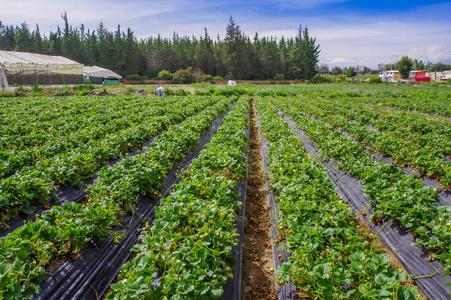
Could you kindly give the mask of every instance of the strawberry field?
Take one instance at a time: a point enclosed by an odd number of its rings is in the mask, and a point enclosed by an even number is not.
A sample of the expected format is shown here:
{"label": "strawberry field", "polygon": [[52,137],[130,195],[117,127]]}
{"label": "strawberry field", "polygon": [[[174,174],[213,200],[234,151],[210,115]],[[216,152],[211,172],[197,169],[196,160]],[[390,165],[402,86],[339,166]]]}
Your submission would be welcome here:
{"label": "strawberry field", "polygon": [[238,299],[245,293],[241,273],[243,244],[244,206],[251,194],[248,189],[251,115],[255,116],[260,138],[258,142],[264,174],[257,179],[265,185],[271,223],[272,274],[278,283],[279,299],[451,299],[451,145],[450,92],[444,87],[370,87],[338,85],[302,86],[243,86],[220,93],[211,90],[187,96],[93,96],[0,98],[0,299]]}

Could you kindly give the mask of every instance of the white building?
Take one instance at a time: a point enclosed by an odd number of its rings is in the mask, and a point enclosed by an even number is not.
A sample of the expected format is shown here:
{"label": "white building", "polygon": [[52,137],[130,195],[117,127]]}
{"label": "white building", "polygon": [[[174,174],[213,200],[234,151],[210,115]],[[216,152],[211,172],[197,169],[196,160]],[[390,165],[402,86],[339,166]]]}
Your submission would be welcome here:
{"label": "white building", "polygon": [[386,70],[388,71],[383,71],[379,73],[379,77],[385,82],[397,82],[401,77],[401,75],[398,70]]}
{"label": "white building", "polygon": [[426,76],[431,78],[431,81],[437,82],[444,81],[451,79],[451,72],[449,69],[448,71],[430,72],[427,73]]}

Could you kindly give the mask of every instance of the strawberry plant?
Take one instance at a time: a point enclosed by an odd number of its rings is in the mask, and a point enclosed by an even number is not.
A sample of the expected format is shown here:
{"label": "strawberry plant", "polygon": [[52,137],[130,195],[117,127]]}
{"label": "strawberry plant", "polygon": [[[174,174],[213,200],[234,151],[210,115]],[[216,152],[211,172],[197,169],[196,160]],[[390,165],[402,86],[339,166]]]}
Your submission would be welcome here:
{"label": "strawberry plant", "polygon": [[358,228],[351,208],[338,197],[332,184],[325,175],[325,170],[307,155],[303,145],[296,135],[271,107],[269,103],[257,98],[257,109],[263,135],[271,144],[268,154],[271,180],[279,209],[278,231],[286,233],[286,247],[291,255],[277,272],[279,283],[292,282],[306,295],[316,299],[331,299],[350,298],[365,299],[374,297],[380,299],[418,299],[418,289],[404,287],[403,283],[410,277],[394,269],[389,263],[389,255],[381,254],[382,250],[373,247],[369,241],[375,237]]}
{"label": "strawberry plant", "polygon": [[[206,147],[183,174],[183,180],[172,189],[171,195],[163,199],[156,211],[156,218],[152,226],[148,225],[141,237],[141,243],[136,245],[133,249],[137,256],[122,267],[117,283],[111,285],[112,291],[106,299],[138,299],[145,298],[202,299],[219,298],[223,292],[222,287],[228,279],[233,277],[232,272],[233,264],[230,254],[231,249],[236,243],[236,231],[235,227],[236,213],[242,204],[236,200],[239,193],[236,190],[237,182],[242,181],[246,174],[246,160],[244,153],[247,142],[246,134],[248,125],[249,99],[241,99],[225,119],[223,123]],[[162,276],[157,285],[151,282],[158,276]]]}
{"label": "strawberry plant", "polygon": [[[283,102],[273,101],[296,121],[301,128],[306,128],[308,136],[317,142],[317,146],[322,153],[338,161],[338,167],[347,171],[353,176],[360,179],[365,186],[365,193],[369,196],[374,209],[373,219],[382,219],[387,217],[397,221],[411,232],[416,238],[415,244],[419,245],[427,249],[435,251],[437,257],[440,253],[450,253],[450,243],[447,225],[439,223],[450,218],[447,209],[437,208],[436,204],[439,198],[434,187],[425,187],[418,177],[408,176],[394,164],[382,163],[377,162],[374,156],[370,154],[364,146],[351,139],[347,138],[328,124],[323,123],[319,120],[312,120],[306,113],[294,110],[292,106]],[[444,259],[445,268],[448,273],[451,268],[448,260]],[[346,155],[339,151],[336,149],[346,149]],[[301,103],[292,103],[297,107]]]}
{"label": "strawberry plant", "polygon": [[2,201],[0,205],[0,226],[4,226],[5,222],[14,217],[21,211],[28,208],[34,202],[42,202],[47,200],[59,184],[65,183],[79,185],[87,178],[93,175],[94,171],[109,159],[116,159],[141,145],[162,130],[173,124],[181,121],[187,117],[196,113],[201,109],[216,102],[217,98],[204,98],[189,105],[184,102],[180,103],[176,102],[174,108],[166,107],[167,114],[162,116],[154,117],[149,116],[148,120],[138,125],[125,130],[110,134],[105,140],[96,141],[83,147],[79,147],[73,151],[60,154],[50,158],[39,161],[32,167],[25,167],[14,175],[0,181],[0,194]]}
{"label": "strawberry plant", "polygon": [[[62,207],[56,206],[46,211],[33,222],[30,221],[4,238],[0,239],[0,270],[6,270],[5,276],[0,277],[0,294],[5,297],[16,297],[28,289],[31,294],[39,292],[39,287],[35,283],[41,279],[45,273],[45,268],[53,257],[63,258],[67,255],[72,254],[76,255],[86,243],[96,238],[105,237],[114,233],[110,229],[117,225],[124,210],[132,211],[141,194],[151,195],[160,190],[163,185],[163,181],[176,162],[180,160],[197,142],[201,134],[205,132],[205,124],[211,125],[215,119],[227,109],[234,98],[222,98],[219,102],[196,115],[187,119],[178,126],[173,126],[156,140],[147,151],[123,160],[114,166],[102,169],[100,176],[89,188],[91,192],[87,204],[69,203]],[[13,268],[16,264],[24,267],[19,270]],[[121,235],[116,234],[114,238],[117,242]]]}

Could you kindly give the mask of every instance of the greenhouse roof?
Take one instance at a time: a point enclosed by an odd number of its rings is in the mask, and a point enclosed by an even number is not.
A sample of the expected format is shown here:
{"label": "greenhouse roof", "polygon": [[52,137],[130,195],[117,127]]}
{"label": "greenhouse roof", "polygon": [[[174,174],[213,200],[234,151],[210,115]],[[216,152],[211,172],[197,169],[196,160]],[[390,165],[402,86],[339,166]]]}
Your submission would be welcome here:
{"label": "greenhouse roof", "polygon": [[34,64],[57,65],[75,65],[75,64],[79,65],[79,63],[77,62],[61,56],[51,56],[47,55],[23,52],[4,51],[0,50],[0,64]]}
{"label": "greenhouse roof", "polygon": [[103,68],[96,66],[84,66],[83,68],[83,72],[84,74],[88,74],[91,77],[96,77],[111,78],[115,78],[122,79],[122,76],[108,69]]}

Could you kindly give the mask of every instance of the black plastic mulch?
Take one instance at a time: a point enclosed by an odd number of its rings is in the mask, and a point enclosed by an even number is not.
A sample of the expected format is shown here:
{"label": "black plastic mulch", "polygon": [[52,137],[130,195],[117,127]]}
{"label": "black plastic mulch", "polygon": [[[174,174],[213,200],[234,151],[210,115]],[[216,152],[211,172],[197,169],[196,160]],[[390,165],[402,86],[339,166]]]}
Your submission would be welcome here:
{"label": "black plastic mulch", "polygon": [[[364,187],[360,182],[343,171],[336,169],[336,162],[322,163],[327,170],[327,175],[331,180],[334,185],[338,187],[337,191],[344,201],[350,204],[356,214],[368,227],[394,254],[407,270],[413,277],[430,275],[437,271],[443,264],[436,261],[427,261],[428,252],[424,249],[418,246],[411,246],[415,238],[403,228],[400,224],[390,221],[379,226],[377,226],[370,221],[373,213],[371,208],[365,216],[360,215],[360,209],[365,209],[369,205],[368,197],[364,195],[363,191]],[[435,276],[427,278],[419,278],[414,281],[429,299],[451,299],[450,295],[451,287],[445,286],[445,282],[451,282],[451,276],[442,277],[443,269],[441,269]],[[304,143],[307,151],[321,163],[319,158],[321,154],[312,143],[309,137],[302,131],[297,128],[297,124],[287,117],[283,117]],[[382,157],[381,160],[390,160],[390,158]]]}
{"label": "black plastic mulch", "polygon": [[[59,186],[57,190],[52,194],[49,203],[39,203],[35,204],[36,208],[32,214],[27,214],[22,212],[15,218],[7,222],[8,229],[4,230],[0,230],[0,238],[6,236],[21,226],[27,221],[34,221],[36,218],[36,214],[41,214],[46,209],[43,207],[47,206],[50,208],[54,206],[62,206],[70,202],[78,202],[85,198],[87,194],[85,191],[89,185],[94,183],[95,179],[99,176],[97,174],[103,166],[95,170],[93,176],[85,180],[85,182],[80,186],[69,185]],[[107,161],[106,164],[112,166],[116,164],[128,156],[135,156],[138,152],[137,150],[127,154],[120,158]],[[149,147],[157,135],[155,135],[148,141],[144,143],[142,152],[145,152],[145,149]]]}
{"label": "black plastic mulch", "polygon": [[[271,192],[270,185],[270,181],[266,179],[266,187],[268,192],[267,197],[268,201],[268,205],[271,207],[269,211],[271,219],[270,224],[271,242],[273,254],[274,266],[275,272],[280,268],[283,263],[287,260],[290,255],[288,251],[283,247],[284,243],[282,242],[276,243],[273,241],[278,241],[278,231],[276,227],[278,220],[278,212],[279,207],[275,200],[274,194]],[[278,299],[283,300],[288,300],[301,299],[296,293],[297,289],[296,286],[291,283],[287,283],[282,286],[278,286],[277,295],[278,293]],[[268,141],[264,137],[260,129],[259,131],[260,135],[262,144],[261,145],[262,157],[264,168],[265,175],[270,172],[268,165],[268,158],[267,156],[269,149],[267,146]],[[257,126],[261,128],[259,119],[257,113]],[[279,260],[278,255],[282,256]],[[276,279],[277,282],[277,275],[275,275]]]}
{"label": "black plastic mulch", "polygon": [[[224,291],[223,295],[218,299],[223,300],[241,300],[241,288],[242,266],[243,244],[244,224],[245,208],[246,202],[247,180],[246,181],[237,184],[237,189],[240,193],[239,200],[242,204],[240,211],[237,214],[237,219],[235,225],[237,230],[238,238],[237,236],[238,242],[236,246],[232,248],[231,254],[237,262],[234,268],[234,275],[233,279],[228,279],[227,283],[224,286]],[[245,152],[247,163],[249,158],[249,153]],[[247,139],[249,139],[249,129],[248,127]],[[249,120],[250,118],[250,112],[249,114]]]}
{"label": "black plastic mulch", "polygon": [[[129,258],[131,254],[130,250],[138,241],[140,230],[145,226],[146,222],[152,223],[155,217],[155,206],[158,205],[158,199],[143,197],[136,207],[134,215],[128,214],[123,217],[126,225],[122,232],[125,232],[125,236],[121,239],[119,244],[114,244],[111,237],[108,241],[97,240],[86,246],[81,252],[77,260],[69,258],[62,262],[53,270],[49,274],[41,284],[41,293],[33,297],[33,299],[101,299],[104,294],[108,291],[109,287],[119,272],[121,267]],[[173,170],[164,181],[166,188],[160,197],[166,197],[169,193],[171,187],[179,181],[175,174],[181,165],[185,169],[190,165],[192,160],[196,158],[222,123],[223,119],[234,105],[231,105],[229,110],[215,120],[208,133],[201,136],[199,140],[199,144],[195,152],[191,152],[186,155],[185,161],[178,166],[175,166]],[[114,231],[122,231],[119,227]]]}
{"label": "black plastic mulch", "polygon": [[[436,204],[439,206],[446,206],[451,205],[451,191],[447,190],[443,190],[439,193],[440,201]],[[396,161],[390,156],[386,156],[376,152],[373,152],[369,146],[365,146],[369,152],[371,154],[376,157],[377,161],[381,162],[385,162],[391,164],[392,164]],[[421,179],[422,183],[426,186],[433,187],[439,187],[439,182],[435,181],[433,177],[425,177]],[[406,175],[410,175],[414,176],[419,177],[420,173],[414,170],[407,166],[402,168],[398,164],[398,168],[404,171]],[[346,137],[352,140],[357,140],[353,136],[345,131],[340,132]],[[314,119],[320,121],[322,120]]]}
{"label": "black plastic mulch", "polygon": [[[398,108],[387,106],[383,106],[385,109],[390,110],[396,110],[402,112],[406,112],[414,114],[420,114],[437,118],[447,119],[451,119],[451,116],[437,115],[438,114],[428,113],[412,110],[406,110]],[[380,106],[378,105],[369,103],[361,102],[359,103],[365,105],[370,106]]]}

